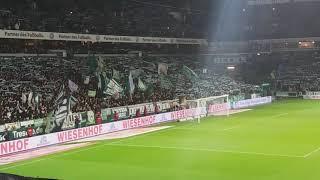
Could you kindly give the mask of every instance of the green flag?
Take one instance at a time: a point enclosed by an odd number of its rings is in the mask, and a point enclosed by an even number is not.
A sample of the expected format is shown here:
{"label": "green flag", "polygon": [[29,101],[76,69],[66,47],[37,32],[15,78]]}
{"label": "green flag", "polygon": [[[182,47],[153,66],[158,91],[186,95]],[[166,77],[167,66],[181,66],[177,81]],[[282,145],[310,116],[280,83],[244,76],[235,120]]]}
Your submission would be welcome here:
{"label": "green flag", "polygon": [[171,81],[168,76],[162,75],[160,75],[160,87],[164,89],[170,89],[174,86],[173,85]]}
{"label": "green flag", "polygon": [[120,72],[114,69],[112,71],[113,76],[112,74],[113,78],[113,79],[120,80],[121,79]]}
{"label": "green flag", "polygon": [[90,73],[94,73],[96,70],[98,66],[97,60],[95,56],[94,55],[90,55],[90,53],[87,58],[87,64],[89,67],[89,69]]}
{"label": "green flag", "polygon": [[91,97],[96,97],[96,91],[89,90],[88,92],[88,96]]}
{"label": "green flag", "polygon": [[151,85],[150,83],[147,87],[145,94],[145,97],[148,98],[153,94],[154,90],[152,83]]}
{"label": "green flag", "polygon": [[103,92],[107,95],[112,96],[119,95],[123,90],[123,89],[120,84],[119,84],[113,79],[111,79],[107,85],[106,90]]}
{"label": "green flag", "polygon": [[132,73],[130,71],[129,78],[129,91],[131,95],[133,94],[135,89],[135,85],[133,81]]}
{"label": "green flag", "polygon": [[195,80],[198,79],[198,75],[191,69],[188,67],[184,65],[182,69],[183,73],[187,78],[191,80]]}
{"label": "green flag", "polygon": [[142,91],[146,91],[147,87],[146,86],[140,78],[138,80],[138,89]]}

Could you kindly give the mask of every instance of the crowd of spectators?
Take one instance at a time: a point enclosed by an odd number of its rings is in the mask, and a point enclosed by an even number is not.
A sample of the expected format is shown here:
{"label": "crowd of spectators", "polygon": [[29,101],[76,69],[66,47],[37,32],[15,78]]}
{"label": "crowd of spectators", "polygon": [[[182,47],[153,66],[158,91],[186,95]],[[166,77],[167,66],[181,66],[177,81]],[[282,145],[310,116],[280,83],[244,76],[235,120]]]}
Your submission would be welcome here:
{"label": "crowd of spectators", "polygon": [[204,38],[205,33],[206,19],[207,14],[200,11],[195,12],[190,9],[177,8],[173,2],[167,1],[166,2],[155,0],[151,2],[141,1],[120,0],[116,1],[96,1],[92,2],[80,0],[76,2],[59,0],[55,1],[41,0],[25,0],[17,2],[13,2],[9,0],[3,0],[0,12],[0,29],[45,31],[54,32],[63,32],[118,35],[146,36],[167,37],[173,37]]}
{"label": "crowd of spectators", "polygon": [[[102,96],[97,87],[98,79],[95,75],[89,73],[88,57],[61,58],[63,57],[1,57],[0,62],[1,71],[0,72],[0,117],[1,123],[5,123],[46,117],[54,108],[54,100],[58,94],[63,84],[66,89],[68,86],[68,80],[71,80],[79,86],[78,91],[72,94],[78,101],[73,108],[73,112],[81,112],[90,110],[97,112],[104,108],[115,107],[150,102],[155,102],[163,100],[171,100],[181,96],[185,96],[190,99],[226,94],[231,94],[251,91],[254,86],[246,84],[240,81],[236,81],[226,74],[219,74],[209,71],[205,74],[202,73],[203,68],[198,61],[194,61],[199,57],[179,56],[151,56],[145,57],[125,56],[102,57],[106,70],[107,77],[111,78],[113,69],[120,72],[119,84],[125,87],[128,82],[128,75],[131,73],[136,84],[136,90],[130,99],[127,92],[118,97]],[[195,71],[199,76],[196,80],[192,80],[183,75],[181,62]],[[167,75],[159,75],[157,66],[160,62],[168,64],[168,70]],[[152,87],[151,91],[138,91],[137,78],[142,80],[147,87]],[[89,97],[88,92],[89,90],[97,92],[96,97]],[[38,96],[38,102],[35,106],[34,99],[30,99],[32,93],[32,97]],[[90,78],[90,82],[86,84],[84,81],[88,75]]]}
{"label": "crowd of spectators", "polygon": [[279,76],[277,80],[278,90],[296,92],[316,91],[320,91],[320,63],[318,62],[311,62],[313,63],[308,63],[297,65],[298,64],[293,65],[293,64],[289,65],[287,64],[285,68],[280,72],[278,72]]}

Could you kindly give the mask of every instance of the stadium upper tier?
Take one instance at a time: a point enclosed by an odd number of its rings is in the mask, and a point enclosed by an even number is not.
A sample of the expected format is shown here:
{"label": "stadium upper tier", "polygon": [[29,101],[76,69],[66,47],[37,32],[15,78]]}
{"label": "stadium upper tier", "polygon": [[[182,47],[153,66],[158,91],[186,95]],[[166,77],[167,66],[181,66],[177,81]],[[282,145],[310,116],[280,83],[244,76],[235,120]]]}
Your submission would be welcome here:
{"label": "stadium upper tier", "polygon": [[42,0],[19,1],[1,0],[0,17],[0,29],[30,30],[39,31],[83,33],[92,34],[106,34],[115,35],[138,36],[173,37],[203,38],[205,34],[207,14],[198,10],[194,12],[183,8],[177,8],[175,3],[166,2],[153,0],[154,1],[126,1],[122,0],[114,1],[66,1],[58,0],[56,1]]}

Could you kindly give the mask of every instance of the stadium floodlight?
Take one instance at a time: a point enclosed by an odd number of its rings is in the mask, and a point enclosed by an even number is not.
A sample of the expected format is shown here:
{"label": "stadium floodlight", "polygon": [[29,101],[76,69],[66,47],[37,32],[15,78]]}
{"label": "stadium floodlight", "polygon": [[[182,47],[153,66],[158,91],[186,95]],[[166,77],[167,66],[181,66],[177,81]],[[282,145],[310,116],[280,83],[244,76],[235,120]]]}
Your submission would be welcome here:
{"label": "stadium floodlight", "polygon": [[227,69],[230,70],[234,70],[236,68],[233,66],[228,66]]}

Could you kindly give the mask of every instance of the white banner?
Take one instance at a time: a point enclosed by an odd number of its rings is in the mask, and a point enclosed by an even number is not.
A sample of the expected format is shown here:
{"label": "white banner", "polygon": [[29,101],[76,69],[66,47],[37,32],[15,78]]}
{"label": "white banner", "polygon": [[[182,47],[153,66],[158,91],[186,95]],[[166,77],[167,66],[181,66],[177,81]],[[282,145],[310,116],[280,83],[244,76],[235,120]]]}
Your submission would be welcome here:
{"label": "white banner", "polygon": [[303,99],[310,99],[319,100],[320,99],[320,95],[305,95],[304,94]]}
{"label": "white banner", "polygon": [[19,39],[29,39],[44,40],[67,41],[72,41],[99,42],[122,43],[142,43],[165,44],[191,44],[208,45],[207,40],[203,39],[196,39],[176,38],[172,38],[150,37],[124,36],[103,35],[85,34],[66,33],[46,32],[29,31],[9,30],[0,30],[0,38]]}
{"label": "white banner", "polygon": [[307,91],[306,94],[308,96],[320,96],[320,92],[316,91]]}
{"label": "white banner", "polygon": [[264,97],[252,99],[243,100],[236,102],[232,103],[232,105],[231,105],[233,109],[237,109],[244,108],[248,107],[255,106],[263,104],[271,103],[272,101],[272,97],[270,96],[266,97]]}

